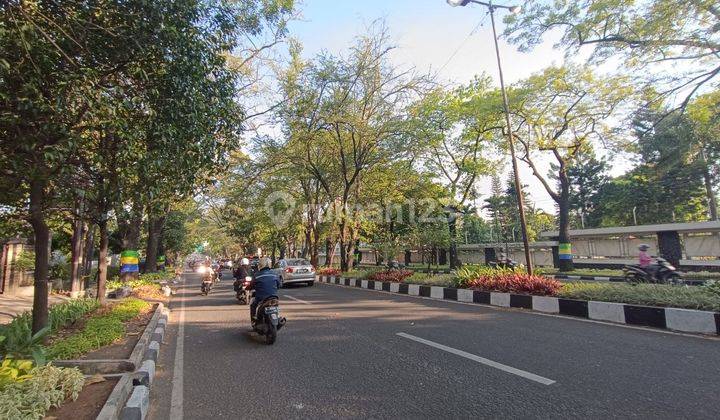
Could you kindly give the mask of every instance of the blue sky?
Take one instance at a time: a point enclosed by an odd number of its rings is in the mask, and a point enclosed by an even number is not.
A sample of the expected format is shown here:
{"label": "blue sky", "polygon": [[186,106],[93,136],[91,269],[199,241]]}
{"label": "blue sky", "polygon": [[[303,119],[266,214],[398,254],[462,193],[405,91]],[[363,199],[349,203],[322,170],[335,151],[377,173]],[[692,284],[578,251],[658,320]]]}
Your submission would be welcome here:
{"label": "blue sky", "polygon": [[[485,8],[475,5],[464,7],[451,7],[443,0],[305,0],[300,6],[303,18],[290,24],[290,35],[302,41],[307,56],[312,56],[323,50],[338,52],[345,50],[352,42],[356,35],[363,32],[370,23],[379,18],[385,19],[394,42],[398,47],[393,58],[400,65],[412,65],[423,71],[441,69],[440,78],[453,83],[467,82],[475,75],[485,71],[492,77],[497,78],[490,20]],[[501,41],[501,50],[506,80],[515,81],[554,63],[561,64],[563,57],[561,52],[553,50],[550,42],[527,55],[520,53],[512,46]],[[498,11],[498,32],[502,30],[503,25],[501,21],[504,11]],[[474,29],[481,21],[482,26],[470,36]]]}

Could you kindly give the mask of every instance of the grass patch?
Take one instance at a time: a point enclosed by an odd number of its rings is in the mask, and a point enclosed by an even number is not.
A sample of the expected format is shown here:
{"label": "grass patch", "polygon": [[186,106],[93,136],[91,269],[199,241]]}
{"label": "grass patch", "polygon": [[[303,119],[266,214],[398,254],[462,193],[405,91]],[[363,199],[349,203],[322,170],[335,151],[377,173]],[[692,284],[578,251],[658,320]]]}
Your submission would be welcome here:
{"label": "grass patch", "polygon": [[145,301],[133,298],[129,298],[111,306],[107,310],[96,313],[87,320],[82,330],[68,337],[61,339],[47,347],[47,355],[49,359],[72,359],[90,351],[112,343],[125,335],[125,323],[135,318],[149,309],[151,304]]}
{"label": "grass patch", "polygon": [[[560,272],[558,268],[541,267],[537,267],[535,271],[539,274],[548,275],[554,275],[559,274],[563,275],[584,276],[616,277],[623,277],[624,275],[623,271],[618,269],[589,269],[581,268],[566,272]],[[693,272],[681,272],[683,278],[692,279],[720,279],[720,272],[711,272],[707,271]]]}
{"label": "grass patch", "polygon": [[633,304],[642,305],[716,311],[720,311],[720,296],[712,292],[708,287],[684,287],[650,284],[640,284],[636,285],[624,284],[596,283],[578,282],[576,283],[565,283],[558,293],[559,297],[574,299]]}
{"label": "grass patch", "polygon": [[433,274],[418,272],[416,272],[411,276],[403,281],[406,283],[434,286],[449,287],[455,287],[456,281],[456,274]]}

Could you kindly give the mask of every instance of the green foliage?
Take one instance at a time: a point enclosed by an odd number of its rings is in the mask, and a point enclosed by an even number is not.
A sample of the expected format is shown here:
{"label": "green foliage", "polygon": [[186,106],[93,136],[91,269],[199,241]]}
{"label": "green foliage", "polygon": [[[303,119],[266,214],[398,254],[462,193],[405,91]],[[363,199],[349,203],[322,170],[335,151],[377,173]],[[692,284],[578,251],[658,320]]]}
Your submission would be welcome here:
{"label": "green foliage", "polygon": [[42,419],[51,407],[58,407],[68,398],[76,400],[84,384],[84,377],[81,371],[75,368],[61,368],[48,365],[34,368],[29,373],[30,377],[25,380],[10,382],[0,389],[0,418],[16,420],[25,419]]}
{"label": "green foliage", "polygon": [[459,288],[466,288],[469,282],[481,277],[501,275],[522,274],[526,273],[524,268],[494,268],[484,265],[464,265],[456,271],[456,279],[455,286]]}
{"label": "green foliage", "polygon": [[13,382],[19,382],[24,381],[33,377],[30,373],[34,367],[32,360],[20,360],[8,358],[5,358],[0,365],[0,391],[2,391],[5,386]]}
{"label": "green foliage", "polygon": [[0,327],[0,355],[16,358],[33,358],[36,364],[41,365],[45,363],[45,350],[43,346],[43,342],[47,336],[65,327],[74,323],[99,307],[99,303],[94,299],[75,299],[51,306],[49,313],[49,325],[44,329],[32,335],[32,317],[30,312],[26,312],[17,316],[8,324]]}
{"label": "green foliage", "polygon": [[709,293],[719,298],[720,298],[720,280],[709,280],[704,286],[705,290]]}
{"label": "green foliage", "polygon": [[713,293],[713,289],[704,287],[684,287],[649,284],[641,284],[635,285],[621,284],[576,282],[564,284],[558,295],[562,297],[573,299],[601,301],[665,307],[672,307],[713,311],[720,311],[720,295]]}
{"label": "green foliage", "polygon": [[[640,81],[661,86],[657,90],[667,97],[680,93],[689,98],[705,85],[710,86],[716,81],[720,47],[716,40],[719,17],[716,0],[677,2],[662,0],[633,1],[599,0],[560,1],[530,0],[524,3],[520,14],[508,14],[506,34],[510,42],[518,45],[521,50],[526,51],[540,44],[550,32],[561,37],[556,45],[565,49],[568,55],[574,55],[583,47],[593,49],[591,61],[601,63],[610,57],[621,58],[623,64],[616,67],[631,72]],[[683,63],[683,66],[675,66],[670,63]]]}
{"label": "green foliage", "polygon": [[137,279],[124,282],[116,278],[114,278],[106,283],[108,290],[114,290],[123,287],[129,287],[133,289],[143,286],[151,286],[158,285],[159,282],[170,280],[174,278],[174,273],[166,270],[158,272],[140,274]]}
{"label": "green foliage", "polygon": [[125,330],[124,323],[133,319],[151,306],[148,302],[132,298],[128,298],[119,303],[113,305],[107,312],[89,318],[82,330],[68,337],[59,340],[48,347],[47,354],[49,359],[72,359],[94,349],[110,344],[124,336]]}
{"label": "green foliage", "polygon": [[436,274],[416,272],[413,275],[405,279],[404,283],[425,285],[447,287],[455,287],[456,281],[456,275],[451,273],[449,274]]}
{"label": "green foliage", "polygon": [[29,271],[34,269],[35,263],[35,256],[34,252],[30,251],[23,251],[16,256],[16,260],[13,264],[14,269],[21,271]]}

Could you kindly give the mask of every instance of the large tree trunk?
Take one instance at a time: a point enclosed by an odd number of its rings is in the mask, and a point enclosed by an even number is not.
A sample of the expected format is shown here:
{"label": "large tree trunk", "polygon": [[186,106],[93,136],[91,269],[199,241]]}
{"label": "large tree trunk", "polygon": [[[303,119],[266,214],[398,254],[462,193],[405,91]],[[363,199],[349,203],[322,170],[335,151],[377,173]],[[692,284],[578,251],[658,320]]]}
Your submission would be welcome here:
{"label": "large tree trunk", "polygon": [[711,221],[712,220],[720,220],[718,217],[718,212],[717,199],[714,192],[712,183],[712,179],[709,168],[706,164],[703,170],[704,183],[706,191],[706,195],[708,203],[708,208]]}
{"label": "large tree trunk", "polygon": [[100,235],[100,240],[98,262],[98,272],[97,295],[97,299],[101,304],[105,303],[106,284],[108,275],[108,265],[107,260],[109,239],[107,215],[101,215],[101,220],[98,224]]}
{"label": "large tree trunk", "polygon": [[86,228],[85,240],[84,251],[83,270],[82,274],[86,276],[90,274],[92,270],[92,262],[94,258],[94,240],[95,226],[92,224],[88,224]]}
{"label": "large tree trunk", "polygon": [[326,267],[331,267],[334,261],[334,250],[333,241],[329,238],[327,238],[325,242],[326,257],[325,264]]}
{"label": "large tree trunk", "polygon": [[48,323],[48,284],[49,262],[50,233],[45,218],[45,214],[44,210],[46,195],[47,180],[43,179],[33,179],[30,184],[30,223],[33,229],[34,235],[35,262],[34,275],[34,289],[32,327],[33,334],[44,328]]}
{"label": "large tree trunk", "polygon": [[81,196],[76,206],[76,217],[74,222],[73,233],[71,243],[71,297],[75,298],[80,296],[83,287],[82,280],[81,265],[83,261],[83,240],[85,224],[83,219],[84,209],[84,200]]}
{"label": "large tree trunk", "polygon": [[570,207],[569,180],[565,172],[561,171],[559,175],[560,185],[560,191],[558,203],[559,215],[559,233],[558,237],[559,247],[559,267],[560,271],[573,271],[573,265],[571,239],[569,234],[570,220]]}
{"label": "large tree trunk", "polygon": [[146,252],[146,258],[144,272],[148,273],[157,271],[157,255],[160,234],[164,221],[164,216],[151,216],[148,221],[148,234]]}
{"label": "large tree trunk", "polygon": [[450,241],[449,254],[449,263],[450,269],[454,269],[458,268],[457,247],[457,243],[456,239],[457,233],[457,218],[455,214],[448,213],[447,217],[447,221],[449,230]]}

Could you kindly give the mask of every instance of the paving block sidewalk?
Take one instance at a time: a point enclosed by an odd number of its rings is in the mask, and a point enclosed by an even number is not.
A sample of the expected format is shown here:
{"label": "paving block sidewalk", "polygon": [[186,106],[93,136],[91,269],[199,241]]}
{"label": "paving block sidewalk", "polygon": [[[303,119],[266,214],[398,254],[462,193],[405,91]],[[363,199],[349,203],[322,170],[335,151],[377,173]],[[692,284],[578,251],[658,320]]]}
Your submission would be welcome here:
{"label": "paving block sidewalk", "polygon": [[[32,308],[33,298],[25,296],[9,296],[0,294],[0,324],[8,324],[15,316]],[[69,299],[68,297],[61,295],[49,295],[49,304],[51,305],[62,302]]]}

